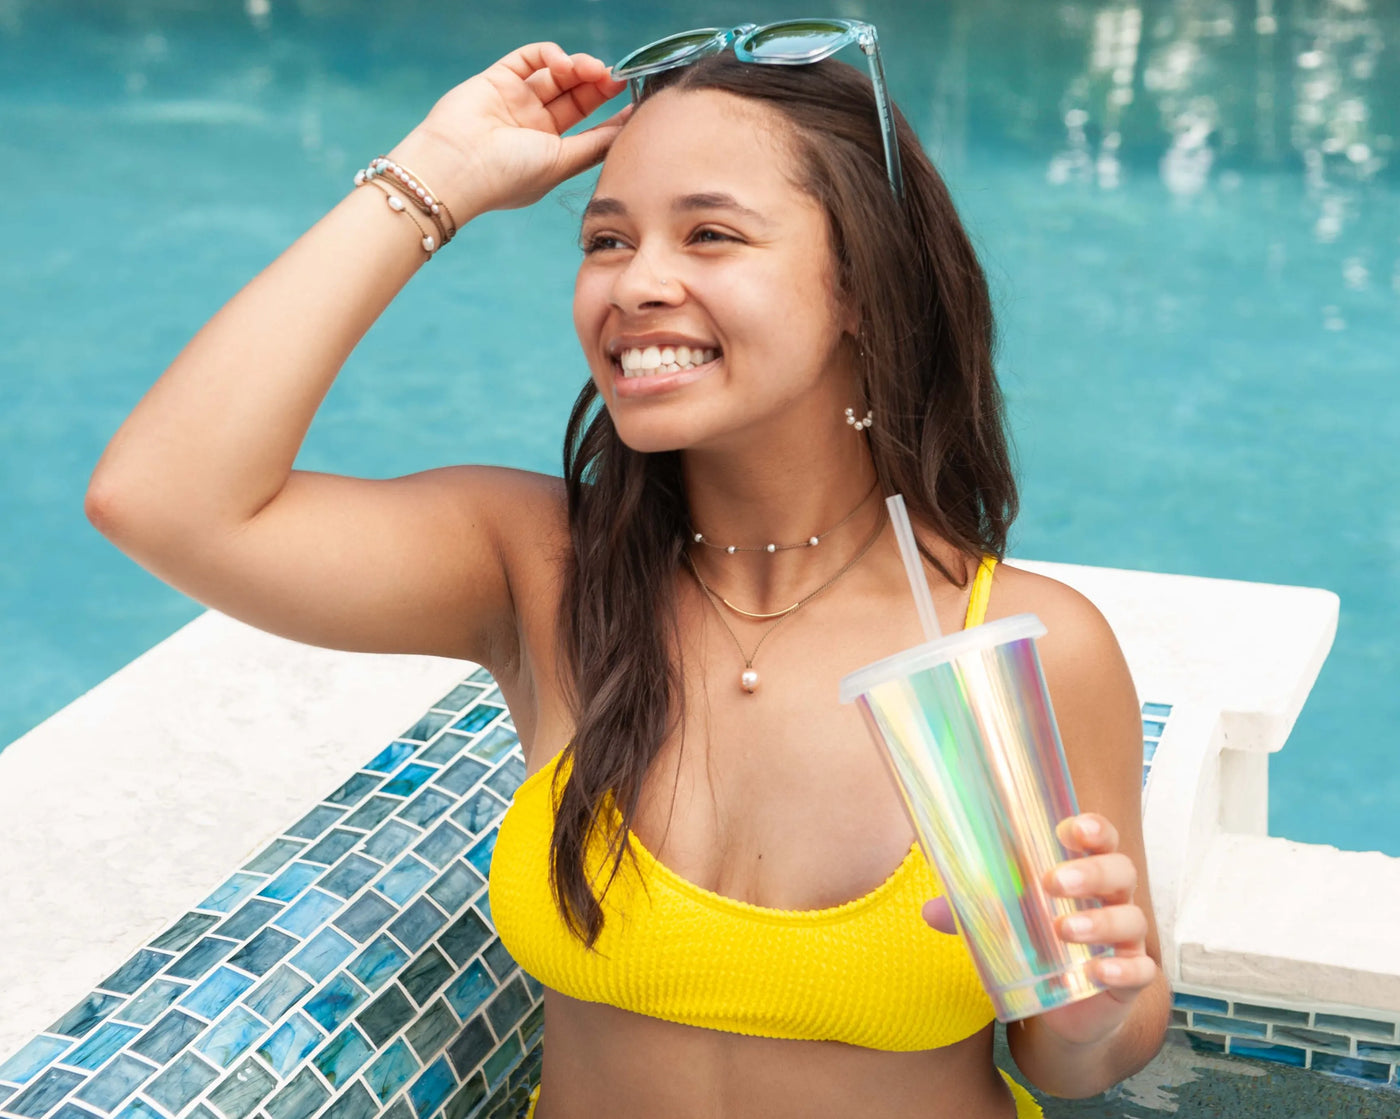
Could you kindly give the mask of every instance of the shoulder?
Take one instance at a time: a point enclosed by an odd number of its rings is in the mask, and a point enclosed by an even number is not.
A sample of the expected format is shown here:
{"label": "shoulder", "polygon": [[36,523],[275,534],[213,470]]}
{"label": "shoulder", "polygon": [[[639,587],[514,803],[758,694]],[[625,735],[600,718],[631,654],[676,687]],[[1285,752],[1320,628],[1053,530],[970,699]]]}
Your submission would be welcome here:
{"label": "shoulder", "polygon": [[989,620],[1025,613],[1036,614],[1048,631],[1039,643],[1042,658],[1051,655],[1067,655],[1076,659],[1087,657],[1094,658],[1119,653],[1116,639],[1109,624],[1094,603],[1079,591],[1055,579],[1015,567],[1013,563],[999,563],[995,569],[987,616]]}

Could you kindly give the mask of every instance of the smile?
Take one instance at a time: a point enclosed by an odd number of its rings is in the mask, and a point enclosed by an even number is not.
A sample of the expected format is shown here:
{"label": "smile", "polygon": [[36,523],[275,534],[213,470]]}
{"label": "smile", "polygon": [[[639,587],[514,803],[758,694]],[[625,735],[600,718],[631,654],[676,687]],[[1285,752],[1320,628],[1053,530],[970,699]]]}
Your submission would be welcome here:
{"label": "smile", "polygon": [[646,377],[664,374],[672,374],[700,367],[714,360],[720,351],[714,348],[694,348],[685,345],[673,346],[653,346],[641,348],[627,348],[620,351],[613,360],[624,378]]}

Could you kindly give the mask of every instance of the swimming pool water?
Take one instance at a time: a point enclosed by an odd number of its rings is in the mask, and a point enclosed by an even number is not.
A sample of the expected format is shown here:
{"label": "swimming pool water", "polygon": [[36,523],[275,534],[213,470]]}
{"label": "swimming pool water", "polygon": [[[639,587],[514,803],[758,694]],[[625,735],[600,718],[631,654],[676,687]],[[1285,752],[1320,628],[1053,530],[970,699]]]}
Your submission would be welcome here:
{"label": "swimming pool water", "polygon": [[[1013,550],[1025,557],[1329,587],[1343,597],[1338,641],[1289,744],[1272,764],[1270,830],[1291,838],[1400,855],[1400,772],[1391,759],[1400,717],[1400,465],[1392,447],[1400,430],[1400,151],[1400,13],[1363,2],[958,3],[846,4],[841,11],[879,24],[891,87],[946,176],[983,255],[1000,311],[1002,371],[1019,451],[1024,501]],[[112,431],[200,323],[346,191],[354,169],[398,140],[443,90],[526,39],[550,37],[608,58],[697,19],[688,5],[538,2],[525,7],[420,1],[388,7],[329,0],[246,0],[241,8],[146,0],[96,6],[71,0],[0,0],[0,157],[20,168],[0,214],[0,658],[0,743],[8,742],[192,617],[200,608],[135,567],[98,536],[81,514],[85,480]],[[528,211],[486,216],[416,279],[353,356],[313,425],[300,467],[382,477],[467,460],[556,471],[563,420],[583,373],[569,321],[575,227],[588,184],[575,183]],[[808,14],[804,6],[720,3],[705,16],[717,23]]]}

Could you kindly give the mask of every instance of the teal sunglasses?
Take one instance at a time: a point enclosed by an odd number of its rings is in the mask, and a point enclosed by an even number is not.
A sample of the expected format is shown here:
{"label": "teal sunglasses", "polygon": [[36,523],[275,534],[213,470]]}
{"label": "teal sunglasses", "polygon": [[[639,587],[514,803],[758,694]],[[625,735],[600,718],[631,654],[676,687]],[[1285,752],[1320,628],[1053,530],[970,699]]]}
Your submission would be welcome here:
{"label": "teal sunglasses", "polygon": [[700,28],[665,37],[630,53],[611,67],[613,78],[629,81],[634,102],[640,98],[643,78],[689,64],[732,47],[739,61],[762,64],[806,65],[829,57],[850,44],[857,44],[867,58],[880,121],[887,172],[896,198],[903,198],[903,179],[894,121],[874,26],[864,22],[840,19],[805,19],[778,22],[760,26],[747,24],[731,28]]}

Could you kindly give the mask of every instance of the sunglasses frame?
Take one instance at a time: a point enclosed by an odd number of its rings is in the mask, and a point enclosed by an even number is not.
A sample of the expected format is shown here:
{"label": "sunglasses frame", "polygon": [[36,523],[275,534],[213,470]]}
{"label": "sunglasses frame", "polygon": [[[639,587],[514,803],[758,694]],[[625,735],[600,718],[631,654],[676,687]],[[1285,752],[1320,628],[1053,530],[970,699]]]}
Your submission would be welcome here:
{"label": "sunglasses frame", "polygon": [[[732,47],[738,60],[757,64],[806,65],[828,58],[849,45],[857,44],[867,59],[881,127],[887,173],[896,198],[903,200],[903,178],[894,119],[874,25],[860,21],[830,18],[781,21],[764,25],[744,24],[729,28],[700,28],[664,37],[625,55],[611,70],[614,79],[628,80],[634,104],[641,98],[642,79],[717,54]],[[753,40],[766,33],[782,30],[795,37],[805,31],[814,41],[810,50],[779,53],[754,52]],[[693,37],[709,35],[675,56],[662,58],[656,62],[629,65],[630,61],[673,42],[681,43]]]}

